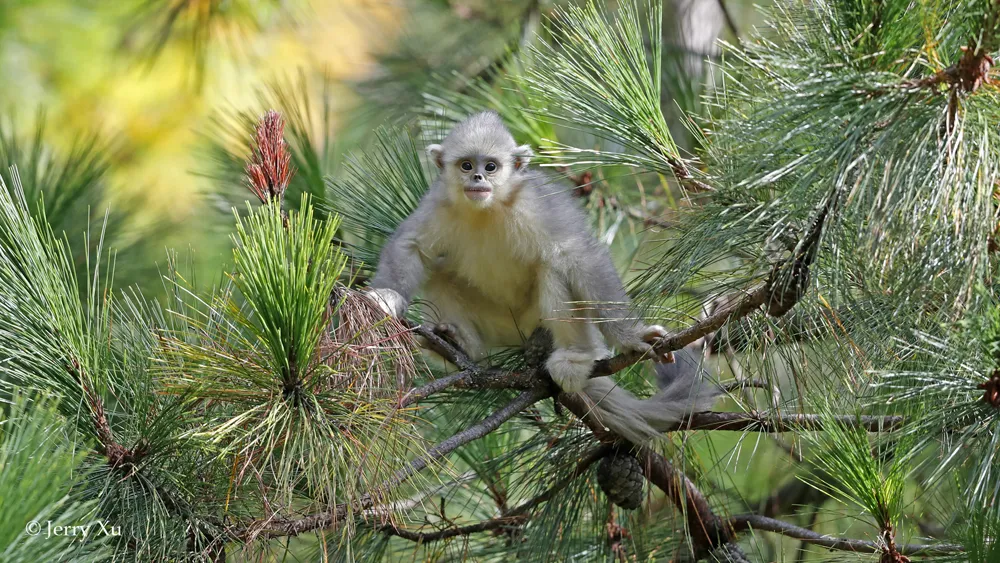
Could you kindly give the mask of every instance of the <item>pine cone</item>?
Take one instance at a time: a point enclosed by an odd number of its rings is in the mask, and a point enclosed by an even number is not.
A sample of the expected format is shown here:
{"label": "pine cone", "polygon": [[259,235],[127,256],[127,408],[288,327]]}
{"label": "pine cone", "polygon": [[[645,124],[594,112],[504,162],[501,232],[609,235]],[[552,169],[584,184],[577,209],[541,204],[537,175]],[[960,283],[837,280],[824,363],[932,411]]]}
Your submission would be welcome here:
{"label": "pine cone", "polygon": [[611,502],[624,509],[631,510],[638,508],[642,504],[644,479],[641,467],[637,459],[632,455],[620,452],[616,452],[604,457],[599,464],[597,475],[598,484]]}

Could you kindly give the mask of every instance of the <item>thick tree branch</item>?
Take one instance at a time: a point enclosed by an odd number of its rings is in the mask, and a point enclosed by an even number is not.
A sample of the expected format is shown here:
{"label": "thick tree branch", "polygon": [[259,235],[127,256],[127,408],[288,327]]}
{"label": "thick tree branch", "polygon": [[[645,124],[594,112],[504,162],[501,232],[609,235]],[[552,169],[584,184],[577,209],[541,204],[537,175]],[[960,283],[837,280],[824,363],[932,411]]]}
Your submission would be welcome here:
{"label": "thick tree branch", "polygon": [[[677,470],[661,455],[648,447],[640,447],[637,456],[646,479],[665,492],[678,509],[684,514],[689,532],[698,555],[702,555],[729,542],[729,530],[723,526],[722,520],[715,515],[706,499],[684,473]],[[559,395],[559,401],[584,422],[591,430],[599,441],[605,444],[627,444],[627,442],[606,428],[592,414],[586,400],[579,394],[570,394],[564,393]]]}
{"label": "thick tree branch", "polygon": [[385,491],[399,485],[432,463],[443,458],[459,447],[483,437],[497,429],[500,425],[539,400],[551,394],[547,389],[536,388],[524,391],[508,404],[496,411],[479,423],[459,432],[431,448],[424,454],[397,471],[375,489],[376,493],[369,493],[353,503],[346,503],[338,505],[332,510],[295,519],[267,519],[253,522],[243,528],[230,530],[230,536],[249,541],[260,538],[294,536],[311,531],[331,527],[354,511],[365,510],[375,505],[379,491]]}
{"label": "thick tree branch", "polygon": [[[459,368],[461,372],[448,377],[446,381],[439,380],[410,392],[404,400],[405,406],[451,386],[462,388],[503,388],[528,389],[551,385],[550,379],[540,370],[510,373],[495,369],[482,368],[474,362],[459,348],[437,333],[430,324],[410,325],[414,332],[425,339],[429,348]],[[663,338],[655,347],[655,352],[663,354],[681,349],[687,345],[717,330],[731,320],[744,317],[758,309],[767,301],[769,288],[767,283],[757,286],[742,296],[734,299],[726,306],[720,308],[691,326]],[[627,352],[595,363],[591,377],[600,377],[612,375],[653,356],[636,352]]]}
{"label": "thick tree branch", "polygon": [[[728,527],[734,532],[739,532],[751,530],[772,532],[813,544],[836,550],[863,553],[881,553],[883,549],[879,543],[865,540],[839,538],[822,534],[776,519],[754,514],[732,516],[727,522]],[[896,544],[896,551],[903,555],[944,555],[960,553],[965,550],[960,546],[951,544],[910,544],[906,545]]]}
{"label": "thick tree branch", "polygon": [[683,513],[696,550],[696,555],[701,555],[720,547],[732,540],[729,530],[711,508],[706,498],[683,472],[678,470],[660,454],[647,447],[642,447],[637,455],[647,480],[665,492],[677,508]]}

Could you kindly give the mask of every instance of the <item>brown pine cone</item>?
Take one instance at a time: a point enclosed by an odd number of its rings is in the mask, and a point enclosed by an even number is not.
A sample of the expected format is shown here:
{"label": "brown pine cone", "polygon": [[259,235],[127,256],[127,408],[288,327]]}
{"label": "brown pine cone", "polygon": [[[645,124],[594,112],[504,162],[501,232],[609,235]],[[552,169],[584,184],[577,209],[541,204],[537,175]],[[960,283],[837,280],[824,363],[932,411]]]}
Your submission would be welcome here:
{"label": "brown pine cone", "polygon": [[637,459],[628,453],[620,452],[615,452],[604,457],[599,464],[597,472],[597,481],[602,490],[611,502],[624,509],[633,510],[642,504],[644,479],[641,467]]}

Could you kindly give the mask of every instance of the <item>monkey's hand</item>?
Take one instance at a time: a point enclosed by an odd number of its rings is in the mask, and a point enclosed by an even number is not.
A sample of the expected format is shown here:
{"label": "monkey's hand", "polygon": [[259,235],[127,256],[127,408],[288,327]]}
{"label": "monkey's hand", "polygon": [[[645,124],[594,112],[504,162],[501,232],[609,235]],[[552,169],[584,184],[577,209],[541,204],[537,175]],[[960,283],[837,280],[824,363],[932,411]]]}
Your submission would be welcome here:
{"label": "monkey's hand", "polygon": [[407,304],[406,300],[400,293],[388,288],[373,288],[366,291],[367,295],[380,306],[387,315],[397,318],[402,318],[406,314]]}
{"label": "monkey's hand", "polygon": [[655,346],[668,334],[667,330],[663,327],[659,325],[647,325],[639,329],[635,339],[631,342],[622,343],[622,347],[628,350],[642,353],[651,357],[658,363],[674,363],[674,357],[672,352],[659,353],[655,350]]}

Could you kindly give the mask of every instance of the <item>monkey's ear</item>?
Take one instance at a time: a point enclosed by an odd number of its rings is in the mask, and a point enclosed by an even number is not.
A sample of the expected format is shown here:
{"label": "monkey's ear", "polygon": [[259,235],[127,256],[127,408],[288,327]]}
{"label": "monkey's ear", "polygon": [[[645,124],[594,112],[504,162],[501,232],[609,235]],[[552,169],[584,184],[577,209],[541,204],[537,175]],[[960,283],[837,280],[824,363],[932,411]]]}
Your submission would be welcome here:
{"label": "monkey's ear", "polygon": [[444,165],[443,158],[443,150],[441,145],[437,144],[431,144],[426,147],[426,153],[430,156],[432,160],[439,169],[443,169]]}
{"label": "monkey's ear", "polygon": [[514,166],[516,170],[520,171],[526,168],[534,154],[529,145],[521,145],[514,151]]}

